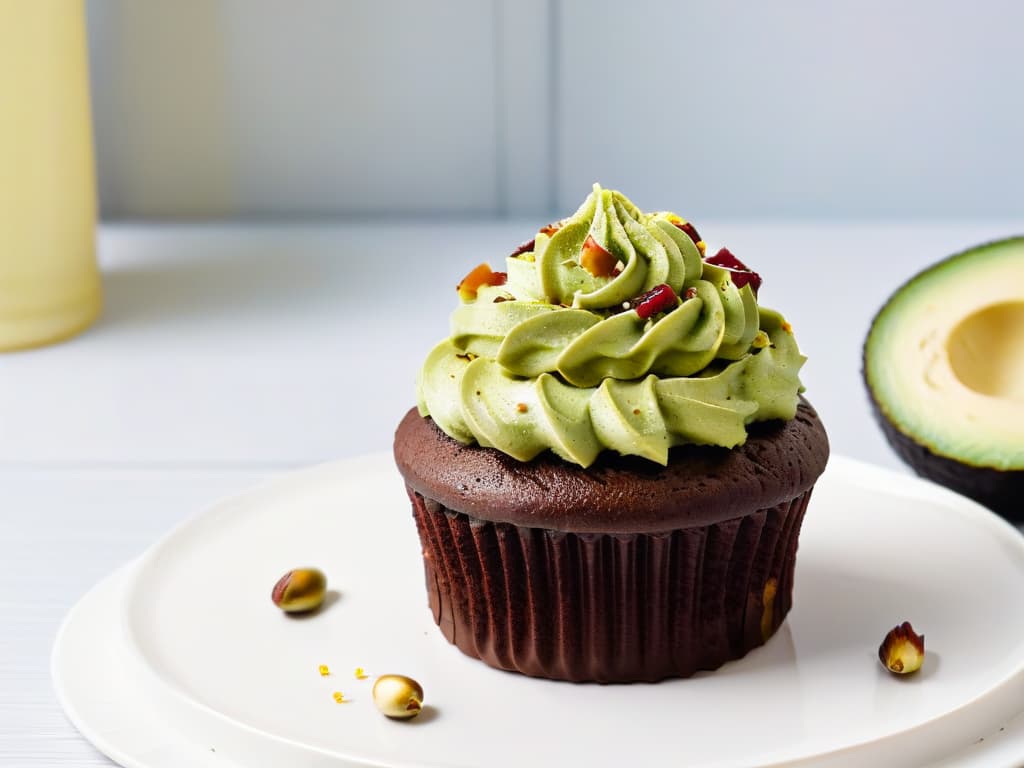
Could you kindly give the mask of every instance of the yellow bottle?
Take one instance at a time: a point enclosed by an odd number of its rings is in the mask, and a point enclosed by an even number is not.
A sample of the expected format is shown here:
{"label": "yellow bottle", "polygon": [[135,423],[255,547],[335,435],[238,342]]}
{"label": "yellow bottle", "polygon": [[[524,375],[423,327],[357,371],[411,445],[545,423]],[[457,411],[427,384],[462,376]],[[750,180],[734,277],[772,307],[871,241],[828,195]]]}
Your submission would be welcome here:
{"label": "yellow bottle", "polygon": [[101,304],[100,282],[95,255],[96,190],[90,114],[84,8],[83,0],[0,0],[0,352],[35,346],[64,339],[86,328],[98,315]]}

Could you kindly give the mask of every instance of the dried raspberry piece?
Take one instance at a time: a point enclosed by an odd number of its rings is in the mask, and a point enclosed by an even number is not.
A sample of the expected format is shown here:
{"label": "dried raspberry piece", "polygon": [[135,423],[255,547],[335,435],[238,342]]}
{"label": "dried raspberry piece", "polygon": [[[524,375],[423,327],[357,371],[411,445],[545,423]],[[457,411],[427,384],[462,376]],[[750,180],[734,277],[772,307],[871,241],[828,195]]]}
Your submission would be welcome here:
{"label": "dried raspberry piece", "polygon": [[[520,244],[510,255],[510,257],[515,257],[535,250],[535,238]],[[544,226],[538,231],[550,237],[560,229],[564,223],[564,219]]]}
{"label": "dried raspberry piece", "polygon": [[532,252],[535,247],[535,239],[532,239],[519,245],[510,255],[510,257],[515,257],[525,253]]}
{"label": "dried raspberry piece", "polygon": [[703,241],[702,239],[694,226],[689,222],[680,220],[678,221],[672,220],[672,223],[678,228],[687,234],[696,245]]}
{"label": "dried raspberry piece", "polygon": [[729,270],[731,279],[738,289],[750,283],[755,296],[762,284],[762,279],[759,274],[750,269],[726,248],[722,248],[713,256],[704,260],[708,263]]}
{"label": "dried raspberry piece", "polygon": [[678,305],[678,296],[668,284],[661,284],[629,302],[641,319],[647,319],[655,314],[673,309]]}
{"label": "dried raspberry piece", "polygon": [[704,260],[709,263],[732,270],[752,271],[744,264],[730,251],[726,248],[722,248],[713,256]]}

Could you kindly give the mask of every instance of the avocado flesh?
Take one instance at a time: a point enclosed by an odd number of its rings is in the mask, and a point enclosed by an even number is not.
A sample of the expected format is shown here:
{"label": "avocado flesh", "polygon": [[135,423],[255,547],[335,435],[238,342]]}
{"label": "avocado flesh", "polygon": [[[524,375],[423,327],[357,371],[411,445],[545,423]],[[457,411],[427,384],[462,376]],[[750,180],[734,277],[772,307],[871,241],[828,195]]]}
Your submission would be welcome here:
{"label": "avocado flesh", "polygon": [[919,274],[898,289],[874,319],[864,347],[864,376],[879,423],[896,452],[919,473],[981,502],[1014,522],[1024,522],[1024,241],[1024,237],[990,243],[948,258]]}

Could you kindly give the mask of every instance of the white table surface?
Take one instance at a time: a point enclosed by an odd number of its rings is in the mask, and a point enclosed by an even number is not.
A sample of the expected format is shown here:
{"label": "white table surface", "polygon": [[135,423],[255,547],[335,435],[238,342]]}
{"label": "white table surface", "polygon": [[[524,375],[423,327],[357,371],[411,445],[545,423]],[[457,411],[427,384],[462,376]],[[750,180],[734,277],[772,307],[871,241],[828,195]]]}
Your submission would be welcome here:
{"label": "white table surface", "polygon": [[[0,585],[0,762],[4,766],[110,766],[64,719],[49,682],[49,656],[55,633],[66,611],[96,581],[139,553],[178,521],[270,474],[307,464],[388,449],[395,425],[414,398],[414,375],[425,352],[445,333],[458,279],[476,263],[489,259],[494,267],[542,222],[375,222],[318,224],[104,225],[99,238],[106,297],[104,316],[94,328],[74,340],[42,350],[0,355]],[[828,429],[834,451],[906,472],[873,423],[860,375],[861,345],[872,315],[892,290],[924,266],[972,244],[1024,231],[1024,218],[1015,221],[803,223],[795,222],[698,222],[702,233],[714,245],[727,245],[766,279],[759,298],[786,313],[809,360],[802,378]],[[994,748],[970,765],[1009,765],[1016,760],[993,733]]]}

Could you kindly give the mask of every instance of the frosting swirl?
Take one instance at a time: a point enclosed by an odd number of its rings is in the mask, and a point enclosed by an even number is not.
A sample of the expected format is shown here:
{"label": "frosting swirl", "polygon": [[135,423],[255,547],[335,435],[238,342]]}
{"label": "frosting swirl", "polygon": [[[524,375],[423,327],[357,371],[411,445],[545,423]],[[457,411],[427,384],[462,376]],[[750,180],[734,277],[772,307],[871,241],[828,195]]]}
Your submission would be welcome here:
{"label": "frosting swirl", "polygon": [[[565,460],[587,467],[606,449],[667,464],[669,448],[686,442],[733,447],[746,441],[746,423],[794,416],[801,385],[797,374],[804,361],[787,322],[776,312],[759,306],[751,283],[738,289],[731,270],[704,261],[693,228],[671,213],[645,214],[620,193],[597,186],[572,217],[537,234],[531,249],[507,258],[507,282],[481,286],[451,314],[451,335],[429,353],[418,379],[419,411],[456,440],[495,448],[523,462],[549,449]],[[659,304],[652,310],[636,298],[657,292]]]}

